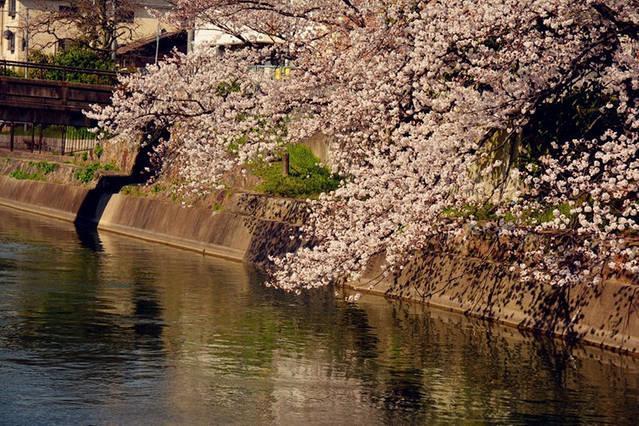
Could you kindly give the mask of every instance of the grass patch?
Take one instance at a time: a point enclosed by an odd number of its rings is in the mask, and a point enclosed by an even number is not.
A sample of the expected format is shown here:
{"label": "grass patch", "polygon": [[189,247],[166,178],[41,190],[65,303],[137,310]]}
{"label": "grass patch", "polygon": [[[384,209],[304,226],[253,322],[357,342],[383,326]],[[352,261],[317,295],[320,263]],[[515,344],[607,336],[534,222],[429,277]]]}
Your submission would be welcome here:
{"label": "grass patch", "polygon": [[100,166],[99,163],[93,163],[79,169],[74,173],[74,177],[79,181],[83,183],[88,183],[92,181],[95,177],[95,175],[98,170]]}
{"label": "grass patch", "polygon": [[34,172],[28,172],[18,168],[10,174],[10,177],[19,180],[42,180],[45,178],[40,173]]}
{"label": "grass patch", "polygon": [[155,196],[163,192],[165,192],[166,188],[160,184],[156,183],[152,185],[136,184],[125,185],[121,190],[120,193],[124,195],[128,195],[132,196],[141,197]]}
{"label": "grass patch", "polygon": [[45,176],[52,173],[58,169],[58,164],[51,163],[44,161],[39,162],[31,162],[28,164],[36,170],[31,172],[19,168],[12,172],[9,176],[15,179],[20,180],[45,180]]}
{"label": "grass patch", "polygon": [[332,174],[328,168],[320,165],[320,161],[309,148],[303,145],[289,145],[287,149],[290,161],[290,176],[283,176],[281,162],[268,163],[264,162],[257,162],[250,165],[250,171],[263,180],[255,189],[268,194],[289,197],[313,197],[325,192],[329,192],[338,188],[340,181],[338,176]]}

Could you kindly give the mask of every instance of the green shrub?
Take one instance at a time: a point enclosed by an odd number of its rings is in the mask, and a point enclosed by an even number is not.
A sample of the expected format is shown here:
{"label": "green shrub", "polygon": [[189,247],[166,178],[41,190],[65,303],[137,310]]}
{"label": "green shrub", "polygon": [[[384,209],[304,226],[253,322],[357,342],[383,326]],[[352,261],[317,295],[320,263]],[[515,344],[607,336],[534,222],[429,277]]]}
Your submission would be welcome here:
{"label": "green shrub", "polygon": [[100,168],[105,171],[117,171],[118,169],[117,165],[116,165],[112,162],[108,162],[110,163],[107,163],[100,165]]}
{"label": "green shrub", "polygon": [[331,173],[328,168],[319,165],[319,160],[308,147],[301,145],[291,145],[286,148],[289,154],[290,168],[289,176],[283,176],[281,162],[270,163],[258,162],[251,165],[251,171],[263,181],[255,189],[269,194],[290,197],[312,197],[324,192],[334,191],[339,185],[340,179]]}
{"label": "green shrub", "polygon": [[34,165],[38,171],[38,172],[44,174],[42,175],[47,175],[54,172],[58,169],[58,164],[50,163],[49,163],[45,161],[40,161],[42,162],[35,163]]}
{"label": "green shrub", "polygon": [[[114,70],[115,66],[114,62],[107,58],[102,57],[94,51],[90,49],[82,47],[72,47],[54,55],[48,55],[38,51],[34,51],[29,55],[32,62],[78,68],[108,71]],[[107,78],[95,75],[68,72],[66,73],[56,70],[32,70],[29,75],[32,78],[36,78],[54,80],[64,80],[72,82],[88,83],[93,84],[110,83]]]}
{"label": "green shrub", "polygon": [[114,171],[119,169],[115,164],[111,163],[101,164],[98,162],[94,162],[76,170],[74,175],[75,179],[83,183],[88,183],[92,181],[96,178],[96,174],[99,170],[108,171]]}
{"label": "green shrub", "polygon": [[[44,53],[40,50],[33,50],[29,52],[28,61],[32,63],[43,64],[51,64],[53,57]],[[28,69],[28,77],[32,79],[48,79],[48,70],[36,69]]]}

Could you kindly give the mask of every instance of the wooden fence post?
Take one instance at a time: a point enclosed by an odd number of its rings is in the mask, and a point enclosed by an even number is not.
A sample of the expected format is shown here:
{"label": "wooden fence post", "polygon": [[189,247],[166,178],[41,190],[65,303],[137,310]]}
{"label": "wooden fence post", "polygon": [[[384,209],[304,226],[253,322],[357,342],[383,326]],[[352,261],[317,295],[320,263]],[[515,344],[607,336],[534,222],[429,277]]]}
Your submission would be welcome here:
{"label": "wooden fence post", "polygon": [[61,155],[64,155],[65,153],[65,148],[66,130],[66,126],[62,126],[61,149]]}
{"label": "wooden fence post", "polygon": [[39,151],[41,154],[43,147],[43,126],[44,125],[40,124],[39,129]]}
{"label": "wooden fence post", "polygon": [[34,152],[35,148],[35,122],[32,122],[31,141],[31,152]]}
{"label": "wooden fence post", "polygon": [[284,176],[289,176],[290,172],[290,157],[288,152],[287,152],[283,154],[282,163],[282,171]]}
{"label": "wooden fence post", "polygon": [[10,151],[12,151],[14,150],[14,146],[15,128],[15,124],[16,123],[12,122],[10,128]]}

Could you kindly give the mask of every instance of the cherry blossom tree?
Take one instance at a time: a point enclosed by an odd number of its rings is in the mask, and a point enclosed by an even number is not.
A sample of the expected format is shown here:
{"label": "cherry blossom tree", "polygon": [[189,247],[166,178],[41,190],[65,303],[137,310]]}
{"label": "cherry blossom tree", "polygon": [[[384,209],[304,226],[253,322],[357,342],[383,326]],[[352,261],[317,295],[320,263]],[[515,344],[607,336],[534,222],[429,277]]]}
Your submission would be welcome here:
{"label": "cherry blossom tree", "polygon": [[[310,221],[296,238],[314,242],[294,253],[273,259],[272,284],[294,291],[359,278],[373,256],[385,256],[385,273],[395,275],[432,240],[488,233],[502,237],[511,253],[513,273],[523,280],[559,285],[596,283],[614,273],[638,281],[639,92],[639,2],[635,0],[445,0],[334,0],[308,1],[176,0],[173,18],[187,26],[200,19],[238,35],[245,28],[275,36],[279,42],[268,48],[251,48],[226,54],[222,59],[206,48],[190,55],[178,54],[141,75],[125,77],[112,105],[93,113],[107,133],[133,138],[150,125],[169,128],[171,135],[157,152],[180,170],[188,191],[206,191],[219,184],[224,173],[253,159],[275,157],[284,145],[320,132],[330,136],[334,172],[345,178],[340,188],[309,203]],[[289,79],[273,80],[251,66],[268,58],[293,60],[296,68]],[[511,243],[529,237],[540,237],[535,249]]]}

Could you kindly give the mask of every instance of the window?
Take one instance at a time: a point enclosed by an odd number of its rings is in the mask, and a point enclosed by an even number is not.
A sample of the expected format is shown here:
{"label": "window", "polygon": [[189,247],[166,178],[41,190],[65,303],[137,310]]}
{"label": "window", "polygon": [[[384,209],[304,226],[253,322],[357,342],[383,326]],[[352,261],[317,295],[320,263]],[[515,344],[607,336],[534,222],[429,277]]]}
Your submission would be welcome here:
{"label": "window", "polygon": [[8,49],[12,54],[15,53],[15,33],[9,30],[5,31],[4,35],[7,40],[7,45]]}
{"label": "window", "polygon": [[61,5],[59,7],[59,12],[62,14],[69,15],[74,14],[78,12],[78,8],[73,6]]}
{"label": "window", "polygon": [[9,0],[8,9],[8,15],[14,19],[17,13],[17,7],[16,0]]}

